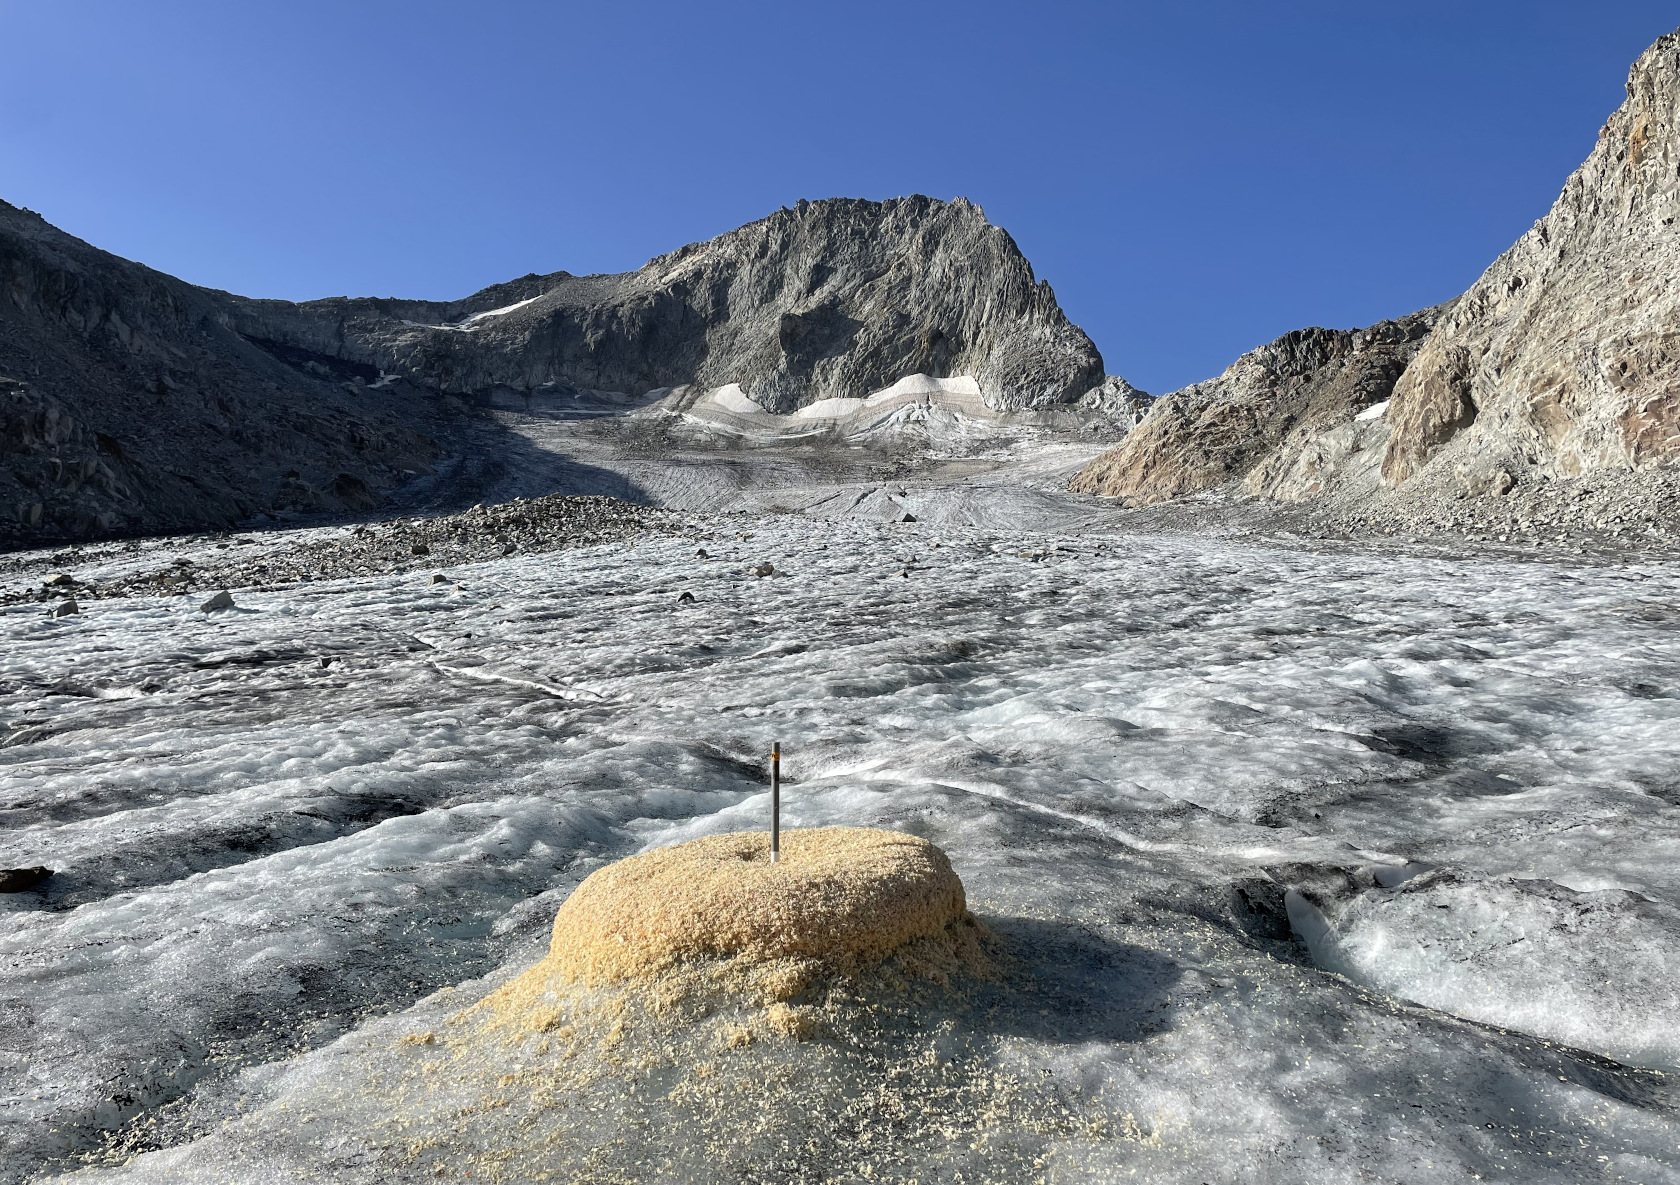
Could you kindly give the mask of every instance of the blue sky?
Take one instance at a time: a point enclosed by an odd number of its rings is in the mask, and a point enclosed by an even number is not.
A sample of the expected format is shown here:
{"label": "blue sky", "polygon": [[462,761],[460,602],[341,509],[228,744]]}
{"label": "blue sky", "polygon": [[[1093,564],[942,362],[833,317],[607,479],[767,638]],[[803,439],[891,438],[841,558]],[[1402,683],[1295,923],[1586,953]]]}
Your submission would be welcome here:
{"label": "blue sky", "polygon": [[1301,325],[1359,326],[1455,296],[1547,207],[1622,97],[1628,63],[1680,19],[1680,6],[1650,2],[1172,3],[598,3],[306,1],[222,3],[0,0],[0,195],[107,249],[199,283],[258,296],[397,295],[448,299],[530,271],[622,271],[806,197],[964,194],[1010,231],[1115,372],[1157,393],[1215,374],[1241,352]]}

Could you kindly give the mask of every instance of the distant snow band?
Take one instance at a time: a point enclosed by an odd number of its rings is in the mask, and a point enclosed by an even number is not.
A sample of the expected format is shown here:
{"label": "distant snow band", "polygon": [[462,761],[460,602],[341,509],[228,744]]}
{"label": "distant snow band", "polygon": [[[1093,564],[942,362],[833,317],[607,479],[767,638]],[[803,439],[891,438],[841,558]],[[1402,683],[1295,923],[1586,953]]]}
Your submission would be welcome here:
{"label": "distant snow band", "polygon": [[918,373],[901,378],[890,386],[863,397],[832,397],[808,404],[785,416],[771,412],[745,393],[738,382],[708,390],[683,413],[701,422],[766,431],[808,431],[816,425],[862,431],[888,424],[906,408],[941,411],[979,421],[996,421],[1004,417],[985,404],[978,381],[969,375],[940,378]]}

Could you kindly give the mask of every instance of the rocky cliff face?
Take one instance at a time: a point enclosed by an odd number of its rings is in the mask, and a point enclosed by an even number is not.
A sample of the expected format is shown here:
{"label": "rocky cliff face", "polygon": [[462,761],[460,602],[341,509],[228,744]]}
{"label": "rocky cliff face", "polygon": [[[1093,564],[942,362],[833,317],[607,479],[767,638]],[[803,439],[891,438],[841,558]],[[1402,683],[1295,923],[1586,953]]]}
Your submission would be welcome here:
{"label": "rocky cliff face", "polygon": [[[1413,500],[1506,493],[1526,480],[1653,467],[1680,457],[1680,291],[1671,280],[1680,270],[1680,33],[1662,37],[1631,67],[1627,100],[1603,127],[1597,144],[1550,211],[1453,304],[1352,334],[1306,329],[1243,357],[1222,376],[1163,398],[1136,431],[1076,477],[1073,489],[1159,501],[1245,477],[1248,492],[1294,502],[1339,488],[1347,498],[1377,497],[1375,456],[1381,453],[1380,479]],[[1358,409],[1389,399],[1385,412],[1365,422]]]}
{"label": "rocky cliff face", "polygon": [[1239,358],[1221,376],[1161,397],[1135,430],[1077,474],[1070,488],[1077,492],[1126,497],[1150,504],[1245,478],[1250,492],[1294,501],[1320,491],[1328,476],[1315,450],[1317,440],[1388,398],[1396,382],[1442,312],[1439,307],[1360,330],[1305,329],[1292,332]]}
{"label": "rocky cliff face", "polygon": [[865,396],[911,374],[972,375],[992,408],[1016,410],[1074,402],[1104,380],[1102,357],[1084,333],[1069,322],[1009,236],[964,199],[942,202],[919,196],[877,202],[847,199],[806,202],[711,240],[658,257],[636,272],[595,276],[529,276],[452,303],[340,298],[300,304],[244,300],[234,325],[252,339],[367,366],[440,391],[467,395],[499,387],[520,391],[568,387],[637,393],[689,384],[715,388],[733,382],[767,410],[785,414],[824,398]]}
{"label": "rocky cliff face", "polygon": [[226,525],[264,510],[339,510],[373,506],[384,490],[425,469],[436,449],[395,406],[356,387],[350,370],[308,372],[253,346],[226,325],[232,316],[226,299],[91,247],[27,212],[0,202],[0,540],[13,542],[128,532]]}
{"label": "rocky cliff face", "polygon": [[1393,431],[1381,467],[1390,484],[1407,483],[1425,471],[1473,490],[1511,480],[1501,474],[1573,475],[1601,469],[1636,469],[1671,461],[1680,451],[1680,201],[1680,33],[1659,39],[1631,68],[1625,104],[1609,118],[1585,164],[1570,178],[1553,208],[1486,272],[1438,325],[1398,385],[1386,419]]}

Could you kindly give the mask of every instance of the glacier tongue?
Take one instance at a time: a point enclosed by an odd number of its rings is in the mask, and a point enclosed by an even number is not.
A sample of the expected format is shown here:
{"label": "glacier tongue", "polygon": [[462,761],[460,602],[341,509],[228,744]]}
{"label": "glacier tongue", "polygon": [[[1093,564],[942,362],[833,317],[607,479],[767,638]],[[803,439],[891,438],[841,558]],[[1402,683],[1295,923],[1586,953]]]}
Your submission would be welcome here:
{"label": "glacier tongue", "polygon": [[[451,568],[460,586],[428,586],[420,573],[238,593],[238,610],[207,618],[184,599],[100,600],[61,620],[32,605],[0,616],[0,720],[6,721],[0,866],[55,868],[42,892],[0,896],[4,1180],[19,1180],[94,1148],[152,1152],[108,1173],[123,1180],[399,1179],[420,1161],[386,1129],[370,1082],[415,1071],[426,1050],[396,1043],[534,959],[557,901],[594,867],[643,847],[764,824],[761,758],[775,738],[786,753],[785,826],[862,823],[915,831],[948,850],[977,912],[1017,960],[991,1014],[930,1010],[925,1024],[880,1036],[882,1065],[936,1090],[938,1064],[1037,1099],[984,1138],[951,1095],[970,1176],[1025,1162],[1053,1180],[1137,1174],[1162,1181],[1563,1179],[1609,1172],[1637,1181],[1680,1180],[1670,1018],[1680,896],[1680,644],[1669,564],[1593,568],[1302,550],[1186,538],[1025,534],[971,526],[785,518],[701,519],[698,540],[668,537]],[[954,1145],[908,1120],[886,1176],[948,1171]],[[659,1128],[666,1097],[612,1096],[620,1133]],[[846,1062],[816,1112],[882,1083]],[[808,1175],[862,1174],[841,1143],[819,1143]],[[486,1115],[473,1140],[516,1142],[518,1124]],[[761,1069],[797,1064],[804,1046],[756,1051]]]}

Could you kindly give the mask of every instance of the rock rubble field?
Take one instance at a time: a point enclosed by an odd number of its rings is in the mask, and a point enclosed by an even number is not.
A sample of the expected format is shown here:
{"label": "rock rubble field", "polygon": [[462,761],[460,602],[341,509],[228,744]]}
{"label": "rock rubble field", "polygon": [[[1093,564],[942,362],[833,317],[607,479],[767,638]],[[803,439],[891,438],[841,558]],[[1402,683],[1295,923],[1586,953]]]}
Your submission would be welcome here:
{"label": "rock rubble field", "polygon": [[47,562],[67,568],[34,581],[38,556],[0,556],[0,606],[142,596],[179,596],[246,589],[271,590],[321,580],[428,570],[440,584],[450,580],[439,568],[520,553],[538,553],[629,538],[651,528],[683,532],[682,517],[601,497],[548,496],[471,509],[456,515],[367,523],[295,532],[260,532],[106,544],[55,551]]}
{"label": "rock rubble field", "polygon": [[1196,534],[1243,533],[1263,538],[1309,540],[1328,546],[1340,543],[1378,544],[1395,540],[1448,554],[1497,554],[1574,561],[1636,556],[1671,557],[1680,554],[1680,475],[1663,471],[1640,474],[1605,472],[1590,477],[1533,480],[1501,491],[1394,500],[1374,506],[1328,501],[1285,507],[1216,491],[1149,507],[1116,505],[1116,520],[1131,530],[1166,530]]}

